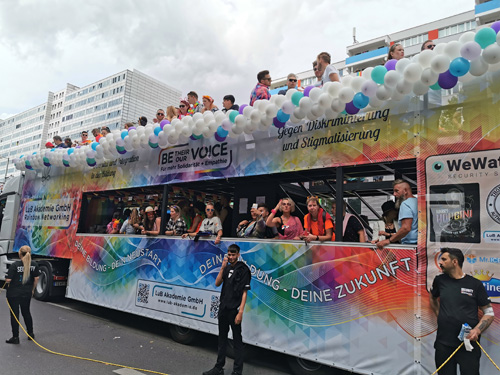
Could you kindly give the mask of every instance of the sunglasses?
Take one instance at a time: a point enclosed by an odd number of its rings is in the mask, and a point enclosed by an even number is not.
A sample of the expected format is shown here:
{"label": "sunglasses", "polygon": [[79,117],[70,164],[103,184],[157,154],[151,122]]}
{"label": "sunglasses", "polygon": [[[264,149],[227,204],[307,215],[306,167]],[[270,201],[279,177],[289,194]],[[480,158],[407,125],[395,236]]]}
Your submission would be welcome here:
{"label": "sunglasses", "polygon": [[315,72],[319,70],[317,68],[313,68],[313,72],[314,70]]}
{"label": "sunglasses", "polygon": [[269,80],[270,82],[271,78],[272,77],[267,77],[263,79],[265,80]]}
{"label": "sunglasses", "polygon": [[207,207],[206,211],[208,212],[212,212],[216,210],[212,209],[208,209]]}
{"label": "sunglasses", "polygon": [[282,206],[291,206],[291,204],[289,203],[282,203]]}
{"label": "sunglasses", "polygon": [[157,116],[163,116],[166,114],[162,113],[157,113]]}
{"label": "sunglasses", "polygon": [[87,137],[89,135],[87,134],[82,134],[82,137]]}
{"label": "sunglasses", "polygon": [[289,79],[290,82],[297,82],[297,79]]}
{"label": "sunglasses", "polygon": [[313,198],[318,199],[320,198],[317,196],[308,196],[307,199]]}
{"label": "sunglasses", "polygon": [[186,106],[184,105],[179,105],[179,108],[184,108]]}
{"label": "sunglasses", "polygon": [[427,45],[426,48],[428,49],[432,49],[436,46],[433,44],[429,45]]}

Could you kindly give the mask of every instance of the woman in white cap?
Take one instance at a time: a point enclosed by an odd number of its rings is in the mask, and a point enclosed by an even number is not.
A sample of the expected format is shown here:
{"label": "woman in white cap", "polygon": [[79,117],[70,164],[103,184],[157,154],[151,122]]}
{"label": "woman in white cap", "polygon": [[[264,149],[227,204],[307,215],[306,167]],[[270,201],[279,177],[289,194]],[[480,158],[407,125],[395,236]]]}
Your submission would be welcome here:
{"label": "woman in white cap", "polygon": [[156,217],[153,207],[149,206],[145,209],[145,217],[143,225],[141,232],[142,234],[155,236],[160,234],[161,219],[160,217]]}

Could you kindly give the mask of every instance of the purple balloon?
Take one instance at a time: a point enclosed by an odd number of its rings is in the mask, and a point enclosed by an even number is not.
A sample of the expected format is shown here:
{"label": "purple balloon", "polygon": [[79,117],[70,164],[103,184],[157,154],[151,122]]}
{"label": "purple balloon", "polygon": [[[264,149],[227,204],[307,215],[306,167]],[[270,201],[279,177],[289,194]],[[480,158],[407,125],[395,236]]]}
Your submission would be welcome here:
{"label": "purple balloon", "polygon": [[395,70],[396,66],[396,64],[398,60],[394,59],[390,59],[392,60],[388,60],[385,64],[385,68],[389,71],[390,70]]}
{"label": "purple balloon", "polygon": [[214,135],[215,139],[219,142],[223,142],[226,138],[227,137],[221,137],[216,133],[214,133]]}
{"label": "purple balloon", "polygon": [[360,109],[354,106],[353,101],[346,103],[345,110],[347,113],[352,115],[357,114],[360,110]]}
{"label": "purple balloon", "polygon": [[500,30],[500,21],[497,21],[493,23],[490,27],[498,34],[498,33]]}
{"label": "purple balloon", "polygon": [[129,131],[133,129],[136,129],[136,127],[132,126],[131,125],[128,129]]}
{"label": "purple balloon", "polygon": [[171,123],[169,122],[171,121],[166,120],[162,120],[160,123],[160,127],[163,131],[164,126]]}
{"label": "purple balloon", "polygon": [[277,117],[276,116],[273,120],[273,123],[276,128],[280,128],[284,127],[286,123],[279,121]]}
{"label": "purple balloon", "polygon": [[239,107],[239,113],[242,114],[243,114],[243,112],[244,108],[248,106],[249,105],[243,104]]}
{"label": "purple balloon", "polygon": [[449,89],[454,88],[458,81],[458,77],[454,76],[447,70],[446,72],[439,74],[438,83],[441,88],[445,89]]}
{"label": "purple balloon", "polygon": [[312,86],[307,86],[304,90],[303,95],[304,93],[304,96],[308,97],[310,92],[315,86],[314,86],[310,85]]}

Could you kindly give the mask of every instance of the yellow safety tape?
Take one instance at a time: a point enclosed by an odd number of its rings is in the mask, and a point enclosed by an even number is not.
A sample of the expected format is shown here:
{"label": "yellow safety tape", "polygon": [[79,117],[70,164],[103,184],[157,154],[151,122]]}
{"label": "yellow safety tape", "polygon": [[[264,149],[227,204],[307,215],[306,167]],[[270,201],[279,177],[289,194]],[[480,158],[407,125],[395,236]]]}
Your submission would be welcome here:
{"label": "yellow safety tape", "polygon": [[[87,361],[98,363],[111,366],[130,369],[142,372],[146,372],[161,375],[168,375],[168,374],[161,372],[128,366],[99,360],[83,357],[53,351],[45,347],[38,343],[35,339],[30,336],[22,325],[19,321],[17,317],[14,313],[7,299],[6,299],[9,309],[11,313],[15,318],[15,319],[23,331],[37,346],[46,351],[52,354],[60,356],[82,360]],[[4,289],[6,284],[5,282],[0,291]]]}
{"label": "yellow safety tape", "polygon": [[439,368],[434,371],[431,375],[435,375],[441,368],[445,366],[448,362],[458,351],[464,344],[463,341],[457,348],[448,358]]}
{"label": "yellow safety tape", "polygon": [[477,342],[477,343],[481,349],[485,354],[487,357],[497,369],[499,372],[500,370],[499,366],[492,360],[492,359],[484,349],[478,341]]}

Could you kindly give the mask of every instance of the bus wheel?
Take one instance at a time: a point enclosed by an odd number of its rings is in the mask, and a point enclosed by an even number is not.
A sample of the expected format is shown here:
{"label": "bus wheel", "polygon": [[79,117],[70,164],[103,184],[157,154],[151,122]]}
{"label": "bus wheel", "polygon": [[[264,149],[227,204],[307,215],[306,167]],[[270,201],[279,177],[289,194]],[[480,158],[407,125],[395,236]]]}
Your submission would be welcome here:
{"label": "bus wheel", "polygon": [[296,357],[288,356],[288,362],[289,366],[293,375],[324,375],[329,374],[331,375],[336,373],[334,369],[315,362]]}
{"label": "bus wheel", "polygon": [[37,300],[45,301],[49,300],[51,286],[51,282],[53,278],[52,271],[50,266],[45,264],[40,264],[39,267],[40,273],[39,280],[35,289],[34,296]]}
{"label": "bus wheel", "polygon": [[197,337],[198,332],[194,330],[187,328],[175,325],[170,325],[170,328],[169,328],[172,339],[177,342],[182,344],[187,345],[191,344]]}

